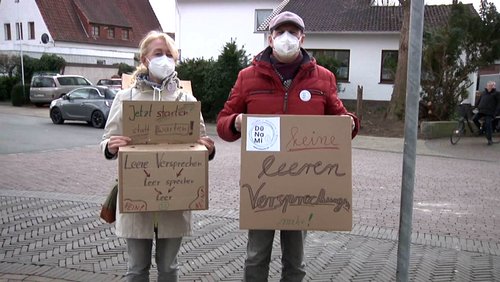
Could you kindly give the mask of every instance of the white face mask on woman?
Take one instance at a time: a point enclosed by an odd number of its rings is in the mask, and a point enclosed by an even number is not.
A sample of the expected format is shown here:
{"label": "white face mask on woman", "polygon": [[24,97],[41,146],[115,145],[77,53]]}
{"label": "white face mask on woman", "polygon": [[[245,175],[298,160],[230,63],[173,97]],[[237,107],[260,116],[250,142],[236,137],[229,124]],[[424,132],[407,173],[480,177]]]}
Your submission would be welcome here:
{"label": "white face mask on woman", "polygon": [[175,68],[175,62],[173,58],[168,57],[165,55],[162,56],[153,58],[154,59],[149,60],[149,64],[148,69],[151,75],[155,77],[156,79],[163,80],[168,77],[174,72]]}
{"label": "white face mask on woman", "polygon": [[284,33],[278,36],[273,39],[274,45],[273,44],[274,50],[278,56],[284,59],[294,58],[298,53],[300,49],[299,39],[295,36],[291,34],[287,31],[284,32]]}

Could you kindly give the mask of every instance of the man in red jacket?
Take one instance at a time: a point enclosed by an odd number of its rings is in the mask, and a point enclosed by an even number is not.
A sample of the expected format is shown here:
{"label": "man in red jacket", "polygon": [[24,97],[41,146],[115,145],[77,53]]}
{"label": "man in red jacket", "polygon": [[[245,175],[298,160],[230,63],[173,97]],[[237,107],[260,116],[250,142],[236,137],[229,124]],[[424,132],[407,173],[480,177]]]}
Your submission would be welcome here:
{"label": "man in red jacket", "polygon": [[[302,18],[292,12],[282,12],[271,20],[269,26],[270,34],[268,38],[269,46],[255,57],[251,65],[241,71],[227,101],[217,119],[217,127],[218,135],[225,141],[235,141],[241,137],[241,131],[242,114],[264,114],[281,115],[286,114],[301,115],[343,115],[350,116],[352,121],[352,138],[356,135],[359,128],[359,120],[354,114],[347,112],[337,94],[336,79],[330,71],[316,64],[316,62],[302,47],[305,37],[304,32],[305,26]],[[248,235],[247,253],[244,277],[245,281],[267,281],[273,241],[275,230],[249,230]],[[305,275],[304,257],[305,231],[291,231],[281,230],[280,235],[282,254],[282,281],[301,281]]]}

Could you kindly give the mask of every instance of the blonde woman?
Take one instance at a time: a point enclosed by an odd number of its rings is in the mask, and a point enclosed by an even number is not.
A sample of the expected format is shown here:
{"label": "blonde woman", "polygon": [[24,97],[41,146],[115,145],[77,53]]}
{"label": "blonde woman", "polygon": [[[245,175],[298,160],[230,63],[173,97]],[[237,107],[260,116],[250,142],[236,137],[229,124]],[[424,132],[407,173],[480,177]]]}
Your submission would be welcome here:
{"label": "blonde woman", "polygon": [[[113,102],[100,147],[106,159],[115,159],[120,147],[127,145],[131,142],[130,138],[122,135],[122,100],[197,101],[193,96],[181,91],[179,87],[179,80],[175,71],[175,64],[178,58],[178,52],[173,41],[167,34],[156,31],[150,31],[142,40],[139,47],[141,63],[133,75],[131,88],[120,91]],[[156,239],[155,259],[158,271],[158,281],[177,281],[178,275],[177,254],[180,248],[183,236],[190,235],[191,231],[191,211],[174,211],[120,214],[117,210],[116,223],[116,235],[125,239],[127,244],[128,260],[126,277],[128,281],[149,281],[153,240]],[[203,118],[201,118],[200,135],[199,143],[207,147],[210,160],[215,156],[214,142],[206,134]]]}

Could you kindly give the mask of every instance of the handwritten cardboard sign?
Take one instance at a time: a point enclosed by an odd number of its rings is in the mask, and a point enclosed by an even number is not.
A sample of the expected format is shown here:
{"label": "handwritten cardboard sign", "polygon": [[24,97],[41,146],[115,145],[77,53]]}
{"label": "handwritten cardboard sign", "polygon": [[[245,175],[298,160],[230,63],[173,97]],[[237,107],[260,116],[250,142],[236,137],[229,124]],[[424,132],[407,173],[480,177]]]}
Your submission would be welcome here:
{"label": "handwritten cardboard sign", "polygon": [[352,171],[351,148],[351,122],[349,117],[331,116],[316,116],[292,115],[274,116],[244,115],[242,127],[240,196],[240,229],[318,230],[331,231],[348,231],[352,229]]}
{"label": "handwritten cardboard sign", "polygon": [[193,102],[153,101],[123,101],[123,135],[132,138],[132,144],[149,144],[172,143],[195,143],[200,137],[200,118],[201,104],[199,101]]}
{"label": "handwritten cardboard sign", "polygon": [[121,213],[175,210],[203,210],[208,209],[208,152],[204,145],[195,144],[170,144],[148,145],[133,145],[120,148],[118,157],[119,165],[119,196],[120,202],[119,207]]}

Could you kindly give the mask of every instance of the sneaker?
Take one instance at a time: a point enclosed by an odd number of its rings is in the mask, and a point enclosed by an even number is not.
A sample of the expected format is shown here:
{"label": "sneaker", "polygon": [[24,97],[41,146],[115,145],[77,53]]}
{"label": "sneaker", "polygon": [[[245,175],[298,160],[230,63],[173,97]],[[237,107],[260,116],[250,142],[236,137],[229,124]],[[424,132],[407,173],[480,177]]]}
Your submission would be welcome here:
{"label": "sneaker", "polygon": [[488,145],[492,145],[493,144],[492,140],[488,140],[487,146]]}

